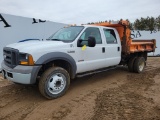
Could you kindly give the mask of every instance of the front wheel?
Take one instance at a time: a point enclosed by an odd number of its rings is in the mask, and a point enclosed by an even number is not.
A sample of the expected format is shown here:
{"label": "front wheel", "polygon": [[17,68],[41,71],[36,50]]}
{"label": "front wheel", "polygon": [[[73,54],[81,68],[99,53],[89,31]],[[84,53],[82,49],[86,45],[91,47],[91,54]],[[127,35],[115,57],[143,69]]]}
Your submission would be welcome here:
{"label": "front wheel", "polygon": [[70,85],[70,77],[68,73],[65,69],[58,67],[54,67],[50,68],[44,72],[40,79],[39,84],[39,90],[41,94],[45,97],[49,99],[54,99],[59,97],[65,94],[68,89]]}

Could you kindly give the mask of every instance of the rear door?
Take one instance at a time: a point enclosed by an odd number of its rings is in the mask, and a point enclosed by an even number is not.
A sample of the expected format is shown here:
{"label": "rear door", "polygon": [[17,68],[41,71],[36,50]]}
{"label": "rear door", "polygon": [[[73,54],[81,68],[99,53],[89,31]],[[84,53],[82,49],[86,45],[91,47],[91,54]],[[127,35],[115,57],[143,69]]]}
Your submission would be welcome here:
{"label": "rear door", "polygon": [[106,65],[109,66],[118,65],[120,63],[121,57],[121,45],[119,37],[117,31],[114,29],[106,28],[102,28],[103,30],[102,29],[104,37],[104,38],[106,42],[105,50],[106,58],[106,63],[107,61]]}

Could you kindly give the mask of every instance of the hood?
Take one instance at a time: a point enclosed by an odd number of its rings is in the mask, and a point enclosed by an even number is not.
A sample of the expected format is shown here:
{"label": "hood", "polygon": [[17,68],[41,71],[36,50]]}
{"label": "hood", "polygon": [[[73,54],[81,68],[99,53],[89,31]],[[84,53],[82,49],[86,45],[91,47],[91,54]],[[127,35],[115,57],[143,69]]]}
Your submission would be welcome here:
{"label": "hood", "polygon": [[57,49],[62,48],[60,49],[68,47],[70,44],[71,43],[65,43],[61,41],[26,41],[28,42],[23,42],[11,44],[6,47],[8,47],[12,48],[17,49],[21,52],[27,53],[31,53],[36,51],[40,51],[43,50],[43,51],[56,49],[59,48]]}

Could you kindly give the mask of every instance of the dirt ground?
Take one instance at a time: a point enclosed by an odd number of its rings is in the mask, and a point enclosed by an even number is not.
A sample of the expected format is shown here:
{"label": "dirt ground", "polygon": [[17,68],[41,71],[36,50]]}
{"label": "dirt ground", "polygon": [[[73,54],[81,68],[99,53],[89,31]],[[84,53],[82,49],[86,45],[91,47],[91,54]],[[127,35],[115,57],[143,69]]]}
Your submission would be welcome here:
{"label": "dirt ground", "polygon": [[18,85],[3,79],[0,74],[0,120],[160,120],[160,62],[160,58],[156,57],[152,58],[148,58],[147,66],[144,72],[140,74],[132,73],[128,72],[127,68],[123,67],[119,67],[113,70],[81,78],[78,78],[71,82],[71,85],[68,91],[63,97],[53,100],[48,100],[41,96],[38,90],[37,86],[30,86]]}

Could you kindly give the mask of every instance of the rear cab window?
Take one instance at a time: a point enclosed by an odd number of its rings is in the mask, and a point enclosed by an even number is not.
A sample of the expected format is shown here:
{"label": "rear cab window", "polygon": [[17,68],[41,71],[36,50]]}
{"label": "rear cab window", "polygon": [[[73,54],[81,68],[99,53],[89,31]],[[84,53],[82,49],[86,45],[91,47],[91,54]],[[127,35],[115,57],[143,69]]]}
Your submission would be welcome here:
{"label": "rear cab window", "polygon": [[103,29],[106,40],[107,44],[117,44],[117,40],[116,35],[113,29],[109,29],[105,28]]}

